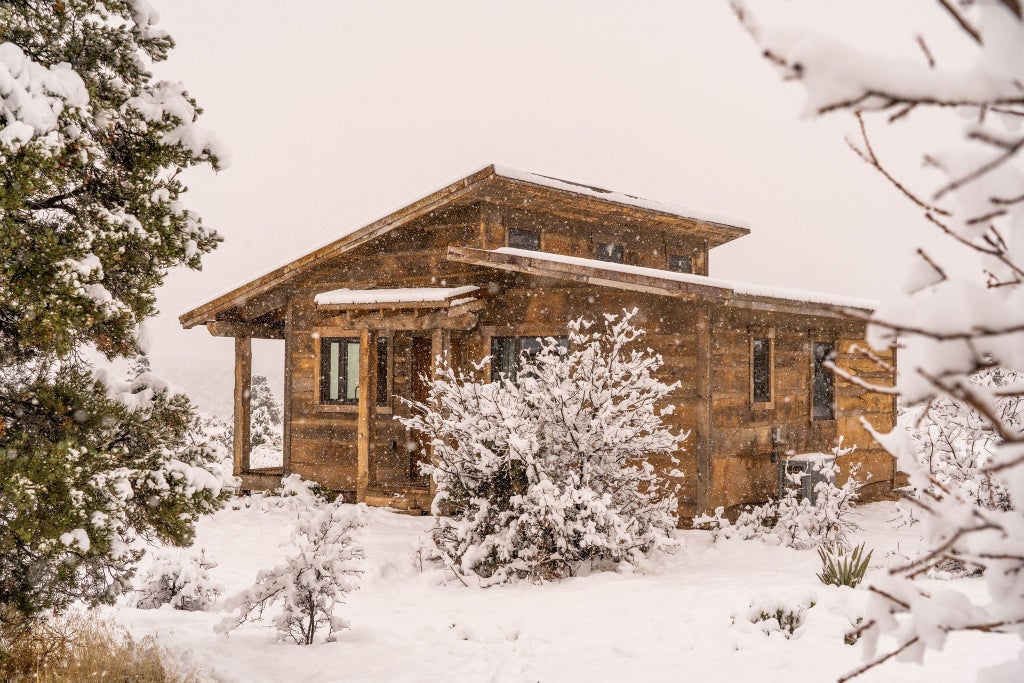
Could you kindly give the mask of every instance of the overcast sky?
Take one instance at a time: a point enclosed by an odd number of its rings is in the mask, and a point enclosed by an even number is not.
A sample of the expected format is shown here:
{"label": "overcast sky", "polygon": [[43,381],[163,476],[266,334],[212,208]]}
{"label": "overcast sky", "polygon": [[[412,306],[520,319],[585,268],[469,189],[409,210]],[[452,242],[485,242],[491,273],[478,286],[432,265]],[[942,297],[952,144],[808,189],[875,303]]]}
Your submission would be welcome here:
{"label": "overcast sky", "polygon": [[[184,310],[492,162],[597,186],[742,217],[751,225],[751,235],[711,252],[711,275],[877,298],[896,285],[908,251],[927,233],[920,216],[844,145],[843,136],[852,131],[848,119],[801,120],[801,87],[781,82],[722,2],[561,2],[533,1],[501,2],[206,0],[154,0],[178,46],[159,75],[183,81],[206,111],[203,120],[224,138],[234,157],[227,172],[191,172],[186,203],[226,238],[206,260],[203,272],[172,272],[158,298],[162,313],[151,325],[153,366],[190,390],[204,408],[230,401],[231,340],[211,338],[204,329],[180,330],[176,316]],[[257,370],[281,381],[281,343],[265,342],[258,348]],[[871,18],[870,31],[890,28],[889,16]],[[820,1],[831,19],[844,3]]]}

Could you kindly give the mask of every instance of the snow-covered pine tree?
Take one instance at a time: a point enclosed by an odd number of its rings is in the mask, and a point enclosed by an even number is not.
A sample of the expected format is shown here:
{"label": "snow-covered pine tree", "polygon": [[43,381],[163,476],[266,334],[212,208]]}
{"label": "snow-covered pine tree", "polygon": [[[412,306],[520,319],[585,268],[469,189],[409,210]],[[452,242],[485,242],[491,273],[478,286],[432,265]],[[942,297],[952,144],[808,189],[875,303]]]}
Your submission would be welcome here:
{"label": "snow-covered pine tree", "polygon": [[227,633],[250,621],[262,619],[265,609],[279,603],[282,610],[272,619],[281,639],[289,639],[298,644],[313,644],[318,633],[327,630],[326,640],[332,640],[334,632],[349,627],[349,623],[334,612],[346,594],[358,588],[358,561],[364,557],[362,549],[353,539],[353,534],[364,526],[362,505],[345,505],[339,497],[333,503],[316,506],[307,506],[299,511],[297,525],[293,538],[299,551],[272,569],[260,571],[253,586],[226,600],[226,609],[238,611],[236,615],[224,620],[216,627],[219,632]]}
{"label": "snow-covered pine tree", "polygon": [[637,346],[643,331],[631,325],[635,310],[620,316],[606,315],[599,331],[591,332],[592,323],[581,319],[569,324],[569,350],[549,337],[534,356],[522,356],[518,378],[485,383],[443,364],[433,380],[426,404],[413,404],[415,414],[400,421],[432,439],[435,461],[427,469],[438,487],[433,510],[438,517],[433,536],[441,555],[453,570],[492,583],[527,577],[541,579],[572,575],[585,563],[637,562],[647,551],[671,545],[678,515],[674,484],[658,475],[649,460],[655,457],[669,458],[686,436],[674,433],[661,421],[673,406],[658,407],[679,384],[665,384],[655,377],[662,358]]}
{"label": "snow-covered pine tree", "polygon": [[[1024,381],[993,388],[971,381],[976,372],[995,367],[1009,373],[1024,372],[1024,173],[1020,170],[1024,140],[1019,125],[1024,115],[1024,5],[1018,0],[951,0],[915,4],[903,44],[887,44],[871,32],[857,42],[836,40],[834,26],[820,30],[770,30],[752,14],[744,0],[730,0],[735,12],[766,58],[788,79],[805,86],[807,114],[848,113],[857,128],[849,146],[894,190],[921,211],[943,243],[959,251],[953,258],[944,258],[929,245],[920,246],[907,269],[903,287],[872,314],[867,339],[876,349],[899,344],[896,387],[876,387],[877,392],[896,392],[910,405],[948,398],[974,410],[999,437],[992,456],[979,471],[1016,500],[1024,496],[1024,426],[993,409],[1000,398],[1024,397]],[[1019,509],[981,506],[971,491],[942,490],[941,477],[920,464],[911,437],[900,428],[874,437],[893,454],[921,497],[916,500],[930,550],[872,583],[868,617],[858,630],[872,660],[840,680],[847,680],[896,657],[920,660],[927,648],[942,649],[952,631],[1024,634],[1024,530]],[[951,560],[984,567],[987,595],[970,596],[953,590],[934,591],[918,582],[929,570]],[[1015,657],[984,672],[985,680],[1024,680],[1024,648]],[[901,129],[884,149],[871,134],[882,125]],[[922,171],[913,177],[895,169],[910,167],[911,156]],[[974,274],[963,273],[963,264],[982,263]],[[893,637],[879,654],[882,633]],[[921,26],[942,27],[928,35]],[[879,3],[879,13],[890,9],[887,3]],[[891,164],[886,155],[905,158]]]}
{"label": "snow-covered pine tree", "polygon": [[0,264],[0,449],[6,456],[0,460],[0,612],[5,620],[60,608],[77,598],[92,603],[111,600],[127,583],[136,556],[127,543],[138,534],[174,544],[188,543],[196,515],[216,508],[229,492],[212,450],[196,432],[193,406],[148,372],[122,384],[84,363],[82,351],[91,346],[110,358],[142,352],[137,330],[155,311],[155,292],[169,268],[184,265],[195,269],[220,238],[181,204],[181,170],[194,165],[223,166],[224,158],[211,134],[195,124],[200,110],[180,83],[153,80],[150,65],[165,59],[174,41],[154,26],[158,15],[145,0],[11,0],[0,4]]}

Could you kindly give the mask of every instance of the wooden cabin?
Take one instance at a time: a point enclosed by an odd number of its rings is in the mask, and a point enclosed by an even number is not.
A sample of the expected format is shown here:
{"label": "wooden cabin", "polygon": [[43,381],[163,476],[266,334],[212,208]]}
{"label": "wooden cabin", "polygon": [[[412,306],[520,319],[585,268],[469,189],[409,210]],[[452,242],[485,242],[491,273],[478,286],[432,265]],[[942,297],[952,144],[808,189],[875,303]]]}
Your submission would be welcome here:
{"label": "wooden cabin", "polygon": [[[668,419],[690,435],[681,451],[681,516],[763,500],[778,492],[776,458],[784,454],[827,451],[842,437],[859,449],[840,464],[860,462],[870,479],[862,494],[877,498],[891,492],[895,466],[859,423],[863,417],[882,431],[894,425],[895,399],[836,378],[821,365],[831,355],[839,367],[873,384],[891,384],[893,357],[880,366],[859,356],[866,325],[842,311],[869,312],[871,301],[709,278],[710,250],[749,233],[740,222],[680,207],[491,165],[180,316],[183,327],[205,326],[212,335],[235,338],[234,469],[249,490],[276,486],[282,474],[297,473],[366,503],[428,512],[432,493],[416,464],[426,455],[419,441],[394,419],[410,410],[399,398],[423,399],[427,388],[421,379],[441,353],[459,367],[491,355],[491,371],[514,370],[515,359],[541,336],[564,336],[568,320],[637,307],[648,345],[664,357],[663,379],[682,383],[671,399],[678,407]],[[283,340],[285,363],[283,468],[256,470],[249,467],[249,396],[252,338]]]}

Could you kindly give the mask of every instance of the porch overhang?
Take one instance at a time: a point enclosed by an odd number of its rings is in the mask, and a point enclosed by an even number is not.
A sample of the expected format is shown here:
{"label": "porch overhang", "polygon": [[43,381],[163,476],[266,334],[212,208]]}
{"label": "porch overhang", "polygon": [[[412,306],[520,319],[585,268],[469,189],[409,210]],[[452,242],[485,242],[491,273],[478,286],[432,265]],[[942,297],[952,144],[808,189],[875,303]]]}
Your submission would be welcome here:
{"label": "porch overhang", "polygon": [[322,323],[330,321],[333,326],[357,330],[368,329],[377,331],[398,330],[470,330],[477,324],[477,313],[486,303],[475,296],[481,292],[478,286],[468,285],[459,287],[443,288],[432,287],[393,289],[367,289],[363,290],[341,289],[316,294],[315,301]]}

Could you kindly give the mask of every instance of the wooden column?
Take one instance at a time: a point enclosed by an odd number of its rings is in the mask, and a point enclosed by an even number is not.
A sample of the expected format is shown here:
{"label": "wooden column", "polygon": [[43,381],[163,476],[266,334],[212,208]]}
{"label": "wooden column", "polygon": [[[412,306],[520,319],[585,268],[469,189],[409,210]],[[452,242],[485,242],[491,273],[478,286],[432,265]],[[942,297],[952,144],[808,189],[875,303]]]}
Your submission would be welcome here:
{"label": "wooden column", "polygon": [[480,209],[480,220],[478,230],[478,242],[481,249],[496,249],[506,246],[505,232],[502,220],[501,207],[484,201]]}
{"label": "wooden column", "polygon": [[[292,372],[293,357],[295,350],[292,334],[294,330],[292,301],[289,297],[285,309],[284,346],[284,375],[283,419],[282,442],[282,473],[284,477],[291,474],[290,462],[291,446],[292,401],[294,396]],[[317,345],[320,340],[316,340]]]}
{"label": "wooden column", "polygon": [[365,502],[366,494],[370,479],[371,454],[374,450],[375,433],[376,355],[376,331],[364,329],[360,333],[360,348],[357,429],[357,469],[356,484],[357,502]]}
{"label": "wooden column", "polygon": [[707,306],[701,306],[698,311],[697,326],[697,364],[696,449],[697,480],[696,503],[698,513],[709,512],[714,498],[712,490],[713,482],[713,457],[711,437],[712,413],[712,379],[711,375],[713,362],[710,315]]}
{"label": "wooden column", "polygon": [[237,476],[250,470],[251,434],[251,414],[252,346],[250,337],[235,337],[235,346],[234,407],[233,413],[234,419],[233,451],[234,473]]}
{"label": "wooden column", "polygon": [[[435,378],[441,360],[449,356],[450,344],[450,333],[448,330],[436,329],[432,331],[431,340],[431,381]],[[429,480],[429,488],[431,503],[436,493],[436,485],[432,476]],[[433,446],[428,448],[428,456],[432,464],[434,461]]]}

